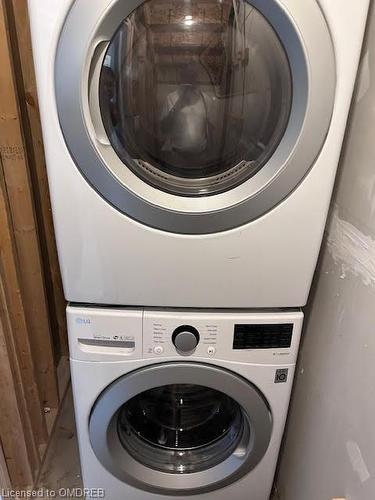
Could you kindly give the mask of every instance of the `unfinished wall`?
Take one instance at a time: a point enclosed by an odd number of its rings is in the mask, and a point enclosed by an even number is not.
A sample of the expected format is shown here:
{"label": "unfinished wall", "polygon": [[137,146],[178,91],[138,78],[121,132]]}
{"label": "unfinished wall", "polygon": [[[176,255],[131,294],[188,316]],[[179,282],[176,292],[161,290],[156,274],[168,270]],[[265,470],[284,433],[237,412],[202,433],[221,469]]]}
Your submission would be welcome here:
{"label": "unfinished wall", "polygon": [[295,389],[285,443],[281,458],[278,484],[280,500],[328,500],[341,496],[349,500],[375,500],[375,9],[371,9],[369,30],[364,49],[357,88],[330,216],[315,283],[311,296]]}
{"label": "unfinished wall", "polygon": [[15,488],[31,486],[37,478],[67,381],[67,341],[65,315],[65,307],[53,228],[39,116],[26,0],[0,0],[0,251],[0,488],[10,485]]}

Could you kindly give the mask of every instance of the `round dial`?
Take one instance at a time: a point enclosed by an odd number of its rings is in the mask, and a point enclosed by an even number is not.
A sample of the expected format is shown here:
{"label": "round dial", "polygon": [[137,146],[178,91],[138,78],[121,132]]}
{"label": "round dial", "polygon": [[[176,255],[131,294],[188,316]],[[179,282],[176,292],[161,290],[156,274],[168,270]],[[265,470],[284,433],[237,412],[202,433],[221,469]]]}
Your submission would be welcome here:
{"label": "round dial", "polygon": [[192,326],[188,325],[182,325],[174,330],[172,337],[172,341],[178,351],[186,353],[192,351],[196,348],[198,344],[200,339],[198,330]]}

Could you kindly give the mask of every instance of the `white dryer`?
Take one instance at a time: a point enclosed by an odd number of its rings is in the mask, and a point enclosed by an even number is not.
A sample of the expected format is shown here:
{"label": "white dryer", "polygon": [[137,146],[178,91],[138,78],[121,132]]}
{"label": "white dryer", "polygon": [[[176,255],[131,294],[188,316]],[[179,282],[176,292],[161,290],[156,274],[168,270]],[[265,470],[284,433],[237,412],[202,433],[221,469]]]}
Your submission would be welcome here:
{"label": "white dryer", "polygon": [[104,494],[106,499],[161,500],[180,498],[206,500],[268,500],[270,493],[287,412],[292,384],[303,316],[300,311],[261,313],[176,310],[82,308],[68,307],[68,320],[73,388],[80,453],[84,484],[96,496]]}
{"label": "white dryer", "polygon": [[306,302],[320,246],[355,79],[368,8],[368,0],[146,0],[29,0],[34,55],[57,241],[66,299],[85,303],[181,307],[296,307]]}

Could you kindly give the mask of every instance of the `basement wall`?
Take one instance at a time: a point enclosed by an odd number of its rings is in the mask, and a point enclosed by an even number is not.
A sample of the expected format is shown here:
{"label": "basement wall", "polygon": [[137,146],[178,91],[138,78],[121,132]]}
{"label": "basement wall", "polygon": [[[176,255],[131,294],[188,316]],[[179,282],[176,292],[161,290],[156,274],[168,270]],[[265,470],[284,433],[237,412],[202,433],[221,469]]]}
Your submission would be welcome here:
{"label": "basement wall", "polygon": [[281,458],[277,482],[280,500],[330,500],[339,496],[349,500],[375,500],[375,9],[371,8],[368,32],[364,48],[355,96],[325,238],[310,301],[286,436]]}

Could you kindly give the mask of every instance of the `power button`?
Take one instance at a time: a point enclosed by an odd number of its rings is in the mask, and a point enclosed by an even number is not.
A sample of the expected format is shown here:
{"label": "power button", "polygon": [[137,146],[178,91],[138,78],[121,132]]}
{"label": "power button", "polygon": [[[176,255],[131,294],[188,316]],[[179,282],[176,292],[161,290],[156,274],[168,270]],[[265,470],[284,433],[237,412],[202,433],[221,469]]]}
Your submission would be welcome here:
{"label": "power button", "polygon": [[163,347],[159,345],[157,346],[155,346],[153,350],[154,353],[159,355],[163,353],[164,351]]}

